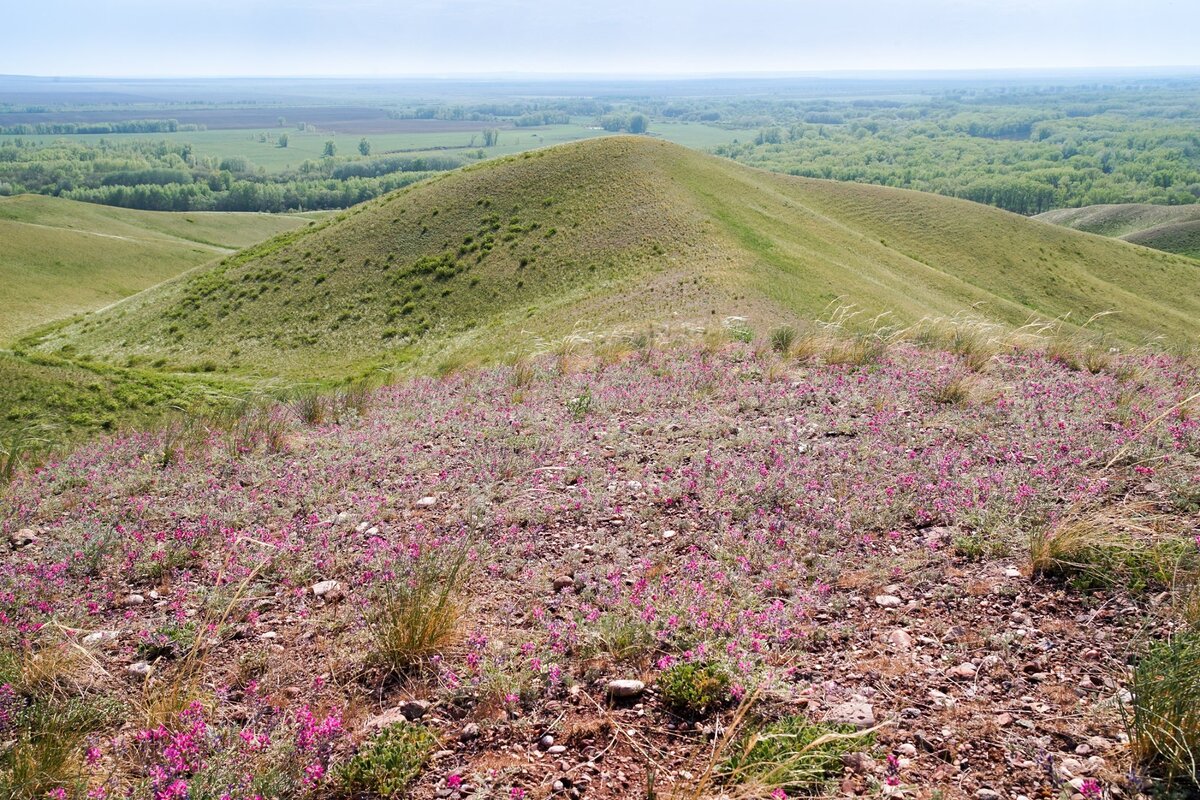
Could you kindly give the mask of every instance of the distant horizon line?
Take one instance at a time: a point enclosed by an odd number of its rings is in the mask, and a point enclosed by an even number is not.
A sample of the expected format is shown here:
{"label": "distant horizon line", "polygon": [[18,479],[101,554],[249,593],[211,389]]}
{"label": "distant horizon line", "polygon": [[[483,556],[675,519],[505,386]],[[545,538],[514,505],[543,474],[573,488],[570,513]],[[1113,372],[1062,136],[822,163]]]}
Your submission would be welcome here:
{"label": "distant horizon line", "polygon": [[802,70],[791,71],[641,72],[552,72],[546,71],[502,72],[370,73],[182,74],[177,75],[147,74],[108,74],[48,75],[21,73],[0,73],[0,79],[15,79],[49,81],[127,81],[218,80],[403,81],[407,80],[499,82],[509,80],[579,80],[583,81],[618,80],[643,81],[666,80],[781,80],[803,78],[843,79],[891,77],[895,79],[946,76],[982,77],[991,75],[1032,77],[1102,75],[1114,77],[1151,74],[1163,75],[1200,73],[1200,64],[1176,65],[1023,67],[905,68]]}

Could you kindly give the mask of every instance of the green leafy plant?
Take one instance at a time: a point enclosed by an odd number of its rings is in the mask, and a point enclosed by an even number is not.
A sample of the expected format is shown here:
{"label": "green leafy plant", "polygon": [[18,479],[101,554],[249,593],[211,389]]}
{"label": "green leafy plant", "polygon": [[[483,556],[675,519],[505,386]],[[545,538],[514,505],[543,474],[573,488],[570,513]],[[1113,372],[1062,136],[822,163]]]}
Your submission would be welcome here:
{"label": "green leafy plant", "polygon": [[373,797],[394,798],[402,796],[420,775],[437,743],[436,737],[424,727],[407,723],[400,723],[386,728],[363,746],[339,771],[340,782],[344,790],[351,795],[365,794]]}
{"label": "green leafy plant", "polygon": [[656,681],[658,692],[671,710],[680,715],[692,717],[701,716],[715,709],[727,701],[729,696],[729,677],[726,671],[718,665],[707,663],[679,663],[665,670]]}

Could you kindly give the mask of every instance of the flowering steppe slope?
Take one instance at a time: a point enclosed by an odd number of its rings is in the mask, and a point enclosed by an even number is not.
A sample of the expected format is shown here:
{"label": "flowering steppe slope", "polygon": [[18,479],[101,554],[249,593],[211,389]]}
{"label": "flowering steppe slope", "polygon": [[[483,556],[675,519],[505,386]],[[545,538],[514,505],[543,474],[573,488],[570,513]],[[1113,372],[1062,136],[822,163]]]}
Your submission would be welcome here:
{"label": "flowering steppe slope", "polygon": [[[814,793],[923,797],[1130,797],[1152,785],[1154,760],[1128,744],[1129,664],[1189,619],[1182,575],[1194,566],[1200,517],[1200,423],[1192,403],[1200,378],[1195,365],[1148,351],[1093,359],[1090,370],[1060,354],[1007,347],[983,362],[911,342],[858,351],[851,342],[815,350],[777,336],[778,349],[730,341],[656,349],[649,341],[410,381],[332,399],[255,409],[222,425],[193,422],[101,440],[15,479],[3,501],[0,524],[10,545],[0,562],[0,747],[15,796],[190,798],[315,797],[791,797]],[[1093,572],[1053,548],[1086,524],[1123,543]],[[56,730],[57,750],[37,731]]]}

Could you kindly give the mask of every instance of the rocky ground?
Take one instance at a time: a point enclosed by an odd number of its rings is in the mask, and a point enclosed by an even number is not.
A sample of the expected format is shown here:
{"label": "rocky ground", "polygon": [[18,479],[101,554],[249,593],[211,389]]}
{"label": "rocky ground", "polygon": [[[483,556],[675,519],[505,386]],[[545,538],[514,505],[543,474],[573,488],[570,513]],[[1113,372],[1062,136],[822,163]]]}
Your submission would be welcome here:
{"label": "rocky ground", "polygon": [[[422,767],[405,791],[410,797],[585,798],[834,795],[1005,798],[1134,796],[1149,784],[1131,760],[1121,713],[1128,667],[1147,643],[1178,625],[1171,584],[1081,585],[1033,572],[1029,537],[1099,512],[1133,532],[1190,541],[1199,531],[1200,422],[1182,404],[1200,380],[1191,364],[1148,353],[1109,359],[1093,373],[1029,351],[1005,351],[984,362],[901,344],[853,364],[779,357],[766,348],[737,344],[555,358],[404,383],[312,408],[277,406],[216,429],[196,422],[90,445],[15,481],[3,503],[3,530],[11,545],[0,566],[0,637],[19,664],[7,691],[19,703],[117,700],[117,708],[77,740],[79,782],[62,781],[60,796],[157,797],[347,796],[346,765],[376,733],[402,721],[432,733]],[[823,781],[807,786],[741,786],[718,773],[758,724],[795,715],[850,731]],[[444,588],[452,631],[413,663],[394,670],[379,657],[378,610],[393,586]],[[727,679],[720,700],[682,715],[667,706],[661,676],[682,663],[714,665]],[[20,740],[5,706],[0,686],[0,734]],[[28,676],[55,663],[48,695]]]}

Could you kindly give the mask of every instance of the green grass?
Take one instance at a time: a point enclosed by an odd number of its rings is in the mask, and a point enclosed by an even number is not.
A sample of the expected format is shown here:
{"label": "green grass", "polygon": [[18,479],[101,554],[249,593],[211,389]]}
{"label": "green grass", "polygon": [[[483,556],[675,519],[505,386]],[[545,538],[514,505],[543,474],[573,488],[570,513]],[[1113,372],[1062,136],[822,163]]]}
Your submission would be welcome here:
{"label": "green grass", "polygon": [[7,287],[0,295],[0,343],[27,328],[76,313],[95,310],[179,274],[195,266],[283,231],[307,225],[306,217],[241,213],[172,213],[137,211],[75,202],[55,197],[27,195],[0,199],[0,286]]}
{"label": "green grass", "polygon": [[761,329],[823,314],[834,302],[854,303],[866,318],[886,312],[898,325],[969,309],[1005,326],[1066,316],[1081,323],[1098,312],[1117,311],[1092,324],[1116,342],[1190,342],[1200,335],[1200,272],[1190,260],[1067,230],[970,202],[910,191],[776,175],[644,137],[607,137],[490,161],[438,177],[342,213],[336,219],[288,234],[120,303],[104,312],[33,336],[21,345],[45,353],[83,354],[118,366],[133,358],[177,372],[207,369],[244,378],[326,379],[364,374],[383,366],[428,369],[495,359],[541,338],[661,320],[715,324],[728,316],[744,317]]}
{"label": "green grass", "polygon": [[1200,632],[1190,631],[1178,634],[1170,640],[1153,644],[1134,669],[1130,686],[1132,700],[1123,710],[1133,757],[1137,766],[1164,780],[1168,787],[1182,784],[1183,791],[1200,789],[1200,655]]}
{"label": "green grass", "polygon": [[758,728],[741,742],[720,768],[719,773],[726,783],[751,785],[756,791],[747,796],[764,797],[776,789],[805,796],[819,794],[828,782],[842,773],[841,755],[868,747],[872,741],[872,736],[858,734],[851,728],[811,722],[803,715],[786,717]]}
{"label": "green grass", "polygon": [[30,359],[0,352],[0,442],[0,455],[8,449],[10,442],[21,442],[21,460],[36,456],[39,451],[60,443],[156,421],[176,409],[201,409],[218,404],[220,385],[214,381],[204,381],[188,376],[163,375],[152,370],[72,363],[58,358],[41,356]]}
{"label": "green grass", "polygon": [[1200,205],[1170,206],[1142,204],[1112,204],[1051,211],[1038,215],[1038,219],[1078,230],[1117,238],[1147,247],[1200,259]]}

